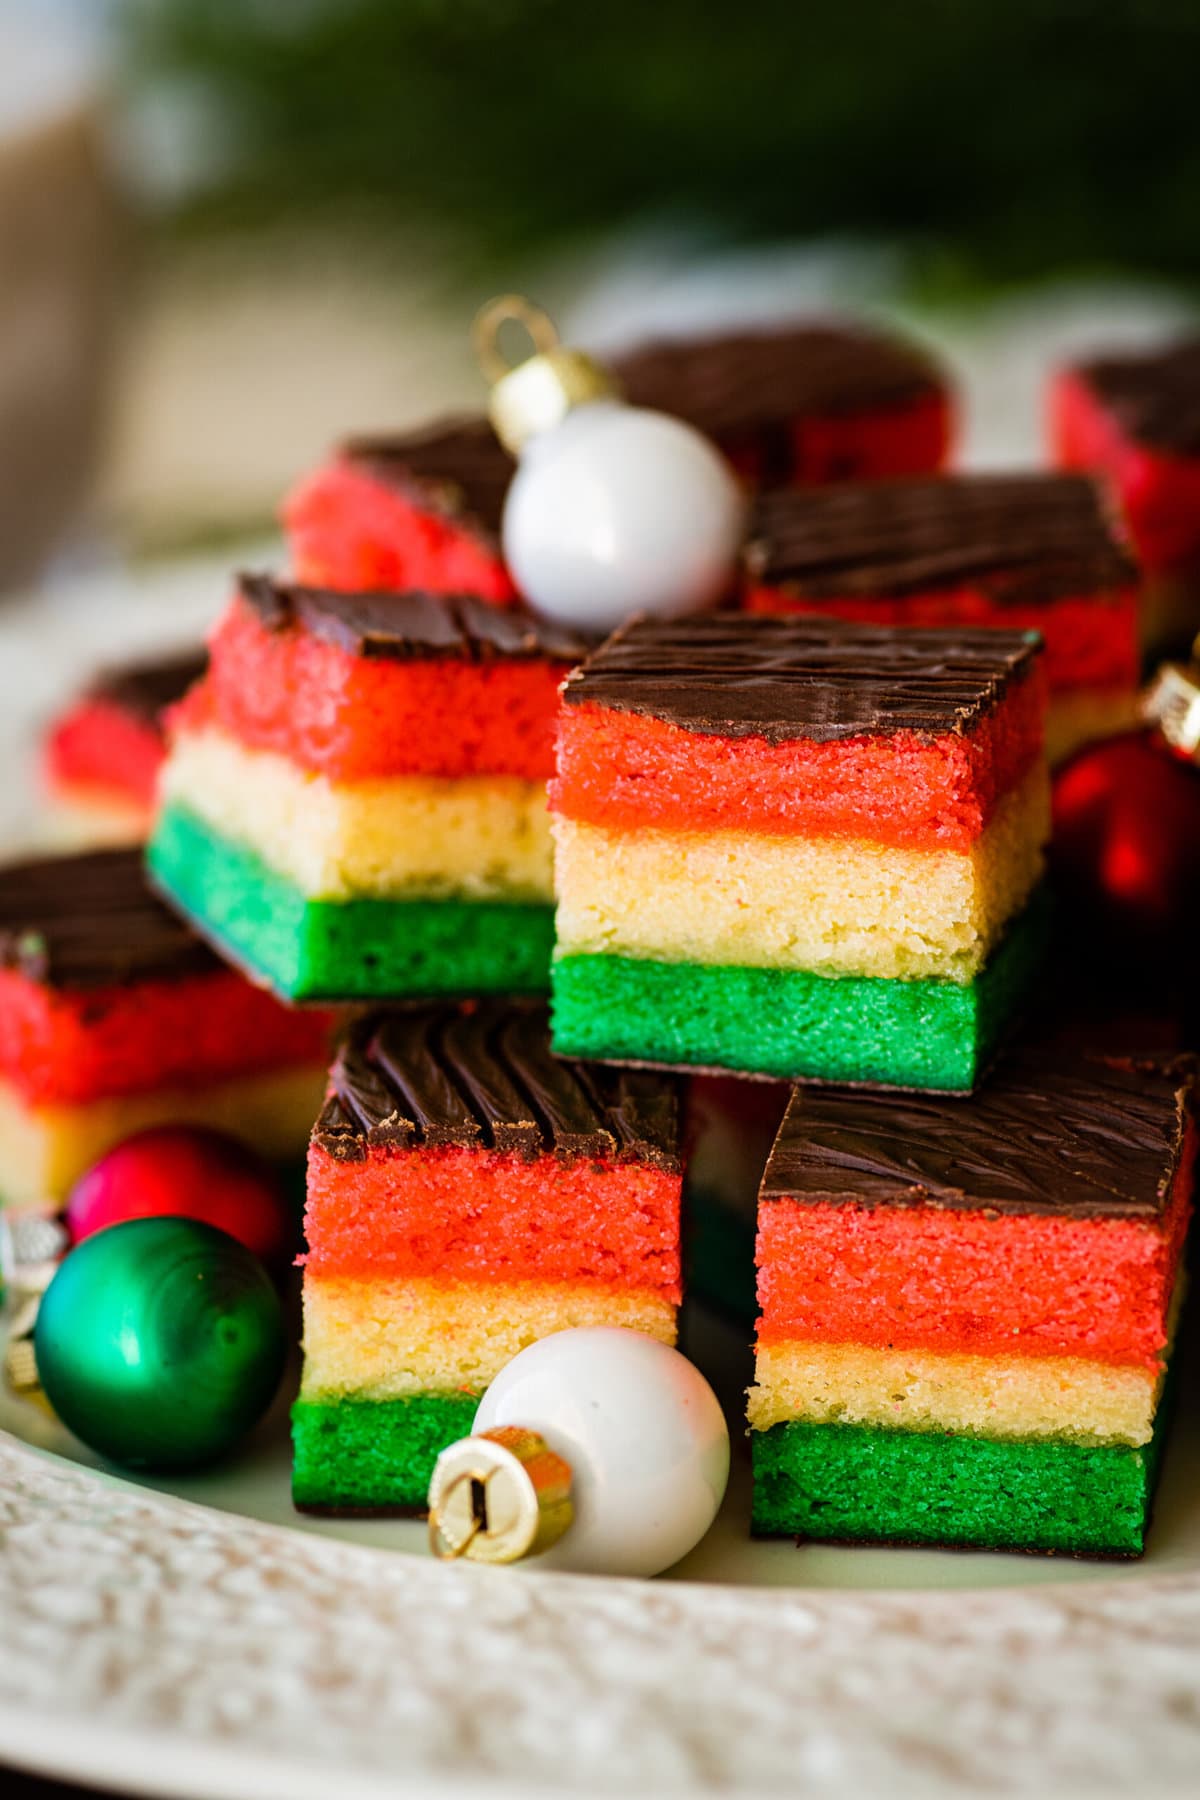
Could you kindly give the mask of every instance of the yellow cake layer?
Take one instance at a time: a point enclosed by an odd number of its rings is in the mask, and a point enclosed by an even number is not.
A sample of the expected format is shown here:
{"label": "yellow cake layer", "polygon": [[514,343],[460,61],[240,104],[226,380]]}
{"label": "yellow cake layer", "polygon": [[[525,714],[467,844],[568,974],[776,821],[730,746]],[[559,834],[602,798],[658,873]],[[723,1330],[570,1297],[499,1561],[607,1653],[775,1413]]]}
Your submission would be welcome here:
{"label": "yellow cake layer", "polygon": [[915,850],[859,840],[782,836],[736,832],[617,831],[562,818],[555,819],[558,945],[566,953],[612,953],[671,962],[725,964],[902,979],[938,977],[971,982],[1041,876],[1050,819],[1047,773],[1040,766],[1002,801],[990,825],[968,852]]}
{"label": "yellow cake layer", "polygon": [[1073,1358],[997,1357],[891,1350],[848,1344],[792,1341],[758,1346],[755,1385],[749,1390],[748,1416],[751,1427],[760,1431],[789,1420],[963,1433],[994,1438],[1052,1438],[1083,1442],[1140,1445],[1150,1441],[1162,1377],[1148,1370]]}
{"label": "yellow cake layer", "polygon": [[673,1344],[676,1336],[676,1308],[661,1296],[568,1284],[449,1283],[428,1279],[364,1280],[340,1277],[316,1279],[306,1274],[304,1285],[304,1366],[301,1395],[310,1398],[349,1393],[361,1398],[388,1399],[431,1389],[482,1390],[521,1349],[557,1331],[593,1325],[624,1326]]}
{"label": "yellow cake layer", "polygon": [[0,1081],[0,1202],[11,1205],[62,1203],[78,1178],[107,1150],[136,1131],[164,1123],[199,1124],[231,1132],[269,1158],[302,1156],[323,1098],[328,1074],[324,1066],[310,1065],[246,1076],[184,1090],[162,1090],[111,1097],[77,1105],[30,1107],[10,1084]]}
{"label": "yellow cake layer", "polygon": [[1059,764],[1085,744],[1132,728],[1137,723],[1139,714],[1139,695],[1135,690],[1067,689],[1051,694],[1047,704],[1045,743],[1047,758],[1051,765]]}
{"label": "yellow cake layer", "polygon": [[247,846],[310,899],[457,897],[548,901],[552,896],[552,845],[544,784],[508,776],[476,776],[451,779],[410,776],[341,784],[300,768],[276,753],[247,749],[217,728],[179,735],[161,780],[164,799],[181,804],[221,835]]}

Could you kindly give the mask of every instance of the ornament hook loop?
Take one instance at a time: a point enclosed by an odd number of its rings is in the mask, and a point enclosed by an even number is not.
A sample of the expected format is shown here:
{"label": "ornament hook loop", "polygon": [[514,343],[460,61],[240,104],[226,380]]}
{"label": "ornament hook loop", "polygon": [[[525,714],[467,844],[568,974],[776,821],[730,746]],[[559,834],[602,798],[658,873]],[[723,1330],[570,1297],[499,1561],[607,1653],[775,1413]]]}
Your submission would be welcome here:
{"label": "ornament hook loop", "polygon": [[[544,354],[558,347],[560,341],[558,332],[550,316],[538,305],[522,295],[511,293],[495,297],[479,309],[472,326],[472,342],[477,361],[489,384],[494,385],[532,356]],[[502,354],[500,347],[500,333],[508,324],[524,330],[532,347],[527,357],[511,361]]]}

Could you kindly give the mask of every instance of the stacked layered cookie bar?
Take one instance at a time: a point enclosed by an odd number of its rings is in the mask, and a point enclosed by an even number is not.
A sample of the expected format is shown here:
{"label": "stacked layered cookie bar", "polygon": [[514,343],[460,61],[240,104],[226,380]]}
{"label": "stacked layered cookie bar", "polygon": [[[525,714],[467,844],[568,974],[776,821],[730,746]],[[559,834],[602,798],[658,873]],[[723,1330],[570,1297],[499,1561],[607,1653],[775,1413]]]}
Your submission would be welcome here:
{"label": "stacked layered cookie bar", "polygon": [[47,793],[60,819],[71,822],[90,842],[136,842],[146,837],[153,813],[158,775],[165,755],[164,715],[204,673],[205,655],[198,651],[128,663],[101,671],[51,724],[43,745],[43,768]]}
{"label": "stacked layered cookie bar", "polygon": [[148,890],[137,851],[114,849],[0,867],[0,1199],[9,1204],[61,1202],[77,1178],[113,1144],[150,1125],[188,1121],[231,1131],[267,1155],[286,1157],[302,1152],[323,1090],[332,1021],[321,1011],[290,1012],[228,968]]}
{"label": "stacked layered cookie bar", "polygon": [[295,570],[302,581],[351,591],[416,589],[469,594],[504,604],[515,600],[515,591],[500,554],[499,539],[502,505],[515,466],[485,417],[455,417],[403,435],[351,439],[292,493],[283,512]]}
{"label": "stacked layered cookie bar", "polygon": [[474,598],[419,593],[351,594],[245,577],[211,641],[209,674],[177,712],[148,859],[154,880],[212,942],[249,973],[292,1000],[545,990],[552,937],[552,860],[545,801],[558,684],[585,647],[575,637]]}
{"label": "stacked layered cookie bar", "polygon": [[1048,789],[1042,746],[1043,695],[1036,639],[1024,632],[874,628],[831,619],[715,616],[672,623],[636,622],[620,630],[565,682],[553,798],[559,907],[553,983],[555,1047],[569,1055],[774,1076],[969,1092],[978,1080],[1029,982],[1039,950],[1037,891],[1048,827]]}
{"label": "stacked layered cookie bar", "polygon": [[1200,563],[1200,337],[1190,337],[1148,350],[1100,353],[1066,366],[1057,373],[1049,394],[1049,422],[1053,450],[1064,467],[1096,471],[1112,483],[1145,567],[1154,572]]}
{"label": "stacked layered cookie bar", "polygon": [[931,357],[900,337],[859,326],[817,321],[782,327],[652,341],[615,360],[612,368],[629,402],[680,416],[716,441],[745,479],[755,486],[820,483],[895,476],[939,469],[946,459],[953,438],[954,408],[948,377]]}
{"label": "stacked layered cookie bar", "polygon": [[680,1279],[680,1165],[676,1100],[671,1084],[644,1074],[589,1069],[551,1055],[544,1008],[492,1002],[388,1011],[357,1021],[337,1058],[310,1151],[304,1284],[304,1374],[294,1418],[294,1498],[302,1508],[361,1511],[421,1509],[437,1452],[470,1429],[479,1397],[507,1361],[528,1344],[555,1331],[586,1325],[623,1325],[672,1343]]}
{"label": "stacked layered cookie bar", "polygon": [[1047,751],[1056,761],[1088,739],[1124,729],[1135,719],[1139,655],[1139,575],[1094,484],[1079,476],[1048,474],[940,476],[760,496],[745,553],[747,606],[765,612],[807,611],[884,624],[1037,629],[1044,639],[1047,694]]}
{"label": "stacked layered cookie bar", "polygon": [[1027,1052],[1009,1058],[971,1102],[807,1091],[794,1095],[763,1180],[758,1233],[759,1320],[755,1386],[751,1391],[755,1531],[803,1537],[1131,1555],[1142,1551],[1166,1423],[1163,1390],[1181,1292],[1183,1250],[1194,1184],[1193,1069],[1086,1058],[1075,1053]]}

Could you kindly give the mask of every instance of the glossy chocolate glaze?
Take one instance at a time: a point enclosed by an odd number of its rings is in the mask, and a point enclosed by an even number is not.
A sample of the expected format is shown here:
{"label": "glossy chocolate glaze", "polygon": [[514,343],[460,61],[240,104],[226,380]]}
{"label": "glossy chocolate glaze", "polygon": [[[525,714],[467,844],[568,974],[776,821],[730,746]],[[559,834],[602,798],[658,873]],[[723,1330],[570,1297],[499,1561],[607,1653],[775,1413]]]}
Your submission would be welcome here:
{"label": "glossy chocolate glaze", "polygon": [[362,1160],[371,1148],[413,1149],[448,1145],[513,1153],[530,1160],[543,1155],[643,1161],[671,1171],[679,1169],[677,1084],[669,1078],[593,1066],[555,1057],[550,1048],[546,1007],[519,1001],[483,1001],[463,1004],[437,1003],[392,1008],[356,1020],[334,1062],[327,1101],[314,1131],[314,1144],[339,1160]]}
{"label": "glossy chocolate glaze", "polygon": [[719,614],[673,621],[635,620],[622,627],[567,678],[563,701],[643,713],[701,734],[763,737],[774,743],[799,738],[826,742],[863,735],[968,733],[1003,700],[1013,683],[1031,671],[1041,643],[1037,633],[959,628],[948,630],[864,626],[819,616],[766,616]]}
{"label": "glossy chocolate glaze", "polygon": [[239,578],[239,593],[268,630],[284,630],[295,625],[350,654],[370,659],[397,660],[451,659],[474,662],[546,659],[574,664],[587,652],[588,640],[565,628],[542,622],[518,608],[491,605],[470,595],[445,595],[418,591],[350,593],[281,582],[266,575],[244,575]]}
{"label": "glossy chocolate glaze", "polygon": [[1014,1050],[970,1100],[894,1094],[865,1096],[831,1090],[795,1089],[764,1176],[760,1198],[866,1207],[920,1207],[1058,1216],[1131,1218],[1153,1222],[1164,1214],[1180,1162],[1196,1073],[1194,1059],[1123,1059],[1028,1049]]}
{"label": "glossy chocolate glaze", "polygon": [[23,861],[0,866],[0,968],[12,969],[37,982],[65,989],[95,988],[145,979],[213,972],[221,967],[217,957],[149,890],[138,849],[104,849],[75,855]]}
{"label": "glossy chocolate glaze", "polygon": [[983,591],[998,604],[1120,594],[1136,580],[1136,568],[1120,544],[1096,485],[1084,477],[1064,474],[932,476],[769,493],[758,498],[743,561],[751,578],[801,598],[854,597],[881,599],[967,586]]}

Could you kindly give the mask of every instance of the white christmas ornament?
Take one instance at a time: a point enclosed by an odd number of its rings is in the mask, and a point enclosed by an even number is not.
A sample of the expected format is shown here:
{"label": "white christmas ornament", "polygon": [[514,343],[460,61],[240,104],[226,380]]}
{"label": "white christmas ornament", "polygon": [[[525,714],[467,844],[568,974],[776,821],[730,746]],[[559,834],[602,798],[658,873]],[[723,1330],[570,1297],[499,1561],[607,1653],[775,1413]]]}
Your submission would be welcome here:
{"label": "white christmas ornament", "polygon": [[[585,353],[560,345],[548,316],[519,297],[507,295],[484,308],[476,322],[475,342],[481,364],[492,382],[491,417],[500,439],[520,458],[502,514],[502,546],[512,577],[533,610],[548,619],[596,633],[608,631],[635,613],[670,618],[715,604],[729,585],[742,532],[744,499],[729,465],[705,436],[676,418],[623,404],[610,377]],[[496,340],[503,325],[519,322],[534,343],[534,354],[513,366],[501,359]]]}
{"label": "white christmas ornament", "polygon": [[621,1328],[595,1327],[560,1332],[531,1345],[506,1366],[484,1395],[470,1436],[441,1453],[429,1494],[431,1544],[439,1556],[503,1562],[538,1554],[546,1567],[648,1577],[672,1566],[704,1536],[718,1511],[728,1479],[730,1450],[724,1415],[708,1382],[680,1353],[641,1333]]}

